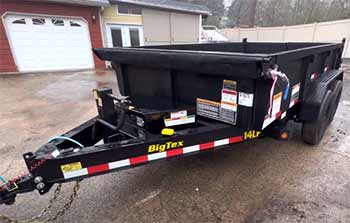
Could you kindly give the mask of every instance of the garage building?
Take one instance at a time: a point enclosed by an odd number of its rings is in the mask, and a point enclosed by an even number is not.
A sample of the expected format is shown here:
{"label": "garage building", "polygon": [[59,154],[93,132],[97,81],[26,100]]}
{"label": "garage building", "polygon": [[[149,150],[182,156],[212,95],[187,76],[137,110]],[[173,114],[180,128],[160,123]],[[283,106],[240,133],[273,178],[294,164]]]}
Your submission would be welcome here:
{"label": "garage building", "polygon": [[0,72],[23,72],[60,70],[83,69],[104,68],[105,64],[93,55],[91,51],[91,47],[103,47],[101,31],[100,7],[109,5],[108,0],[48,0],[44,1],[14,0],[1,0],[0,5],[0,13],[2,22],[0,24]]}

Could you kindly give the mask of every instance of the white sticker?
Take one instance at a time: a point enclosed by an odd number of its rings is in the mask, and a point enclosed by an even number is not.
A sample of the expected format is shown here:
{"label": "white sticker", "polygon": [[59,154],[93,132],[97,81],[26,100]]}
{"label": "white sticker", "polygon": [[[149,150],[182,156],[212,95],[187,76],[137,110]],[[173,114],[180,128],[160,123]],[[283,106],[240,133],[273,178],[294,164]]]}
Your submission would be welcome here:
{"label": "white sticker", "polygon": [[60,154],[60,152],[57,148],[55,151],[50,154],[55,158],[57,158]]}
{"label": "white sticker", "polygon": [[168,127],[182,125],[188,124],[195,123],[195,117],[194,115],[192,116],[184,117],[173,119],[165,119],[164,122],[166,127]]}
{"label": "white sticker", "polygon": [[197,115],[213,119],[218,120],[220,120],[220,108],[221,104],[220,103],[208,100],[197,98],[197,102],[196,106],[197,110]]}
{"label": "white sticker", "polygon": [[271,116],[273,116],[280,112],[281,108],[282,100],[282,92],[279,93],[273,96],[273,104],[272,109]]}
{"label": "white sticker", "polygon": [[233,111],[237,112],[237,104],[230,103],[222,101],[221,104],[221,108],[222,108]]}
{"label": "white sticker", "polygon": [[171,119],[181,118],[182,117],[186,117],[187,115],[187,111],[185,110],[181,111],[175,112],[171,112],[170,117],[171,115]]}
{"label": "white sticker", "polygon": [[223,89],[222,92],[222,101],[224,102],[237,104],[237,92],[235,91],[227,90]]}
{"label": "white sticker", "polygon": [[253,107],[254,95],[255,94],[250,94],[242,92],[239,92],[239,105],[245,106],[248,107]]}

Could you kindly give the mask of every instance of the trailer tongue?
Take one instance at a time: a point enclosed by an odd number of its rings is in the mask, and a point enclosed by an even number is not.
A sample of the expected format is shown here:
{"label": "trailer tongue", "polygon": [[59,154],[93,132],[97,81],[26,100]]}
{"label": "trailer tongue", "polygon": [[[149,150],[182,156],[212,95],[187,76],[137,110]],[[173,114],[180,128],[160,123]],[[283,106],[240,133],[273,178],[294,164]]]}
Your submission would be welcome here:
{"label": "trailer tongue", "polygon": [[3,184],[0,189],[0,204],[13,204],[17,194],[36,190],[41,194],[47,193],[54,184],[73,181],[147,164],[159,160],[190,155],[228,147],[229,145],[268,136],[284,140],[288,138],[287,121],[292,120],[303,123],[302,137],[306,143],[313,144],[320,142],[327,127],[334,117],[342,90],[343,73],[337,69],[340,67],[343,44],[287,43],[250,43],[246,42],[238,43],[180,45],[133,48],[94,49],[95,54],[102,60],[110,61],[116,72],[120,93],[129,97],[116,97],[110,89],[98,89],[93,91],[99,115],[63,135],[52,139],[33,153],[23,154],[29,172]]}

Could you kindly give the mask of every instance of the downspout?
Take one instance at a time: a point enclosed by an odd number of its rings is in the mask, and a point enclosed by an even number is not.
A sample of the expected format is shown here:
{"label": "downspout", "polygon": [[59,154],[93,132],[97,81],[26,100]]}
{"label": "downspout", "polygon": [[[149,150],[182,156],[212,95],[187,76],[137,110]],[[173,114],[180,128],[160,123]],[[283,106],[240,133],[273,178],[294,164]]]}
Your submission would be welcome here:
{"label": "downspout", "polygon": [[[106,34],[106,30],[104,25],[105,23],[103,15],[104,9],[105,9],[104,6],[101,6],[98,11],[99,18],[100,24],[101,35],[102,41],[102,46],[105,48],[107,45]],[[105,67],[108,68],[108,62],[105,61]]]}

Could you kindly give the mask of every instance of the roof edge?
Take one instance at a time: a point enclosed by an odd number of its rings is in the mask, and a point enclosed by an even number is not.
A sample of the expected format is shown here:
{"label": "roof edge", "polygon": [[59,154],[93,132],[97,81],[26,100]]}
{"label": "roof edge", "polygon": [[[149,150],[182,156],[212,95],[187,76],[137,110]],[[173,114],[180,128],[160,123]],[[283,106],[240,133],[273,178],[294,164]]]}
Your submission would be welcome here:
{"label": "roof edge", "polygon": [[96,6],[97,7],[103,6],[107,6],[110,5],[109,1],[107,0],[28,0],[26,1],[39,2],[57,3],[69,4],[76,5]]}
{"label": "roof edge", "polygon": [[179,7],[162,5],[151,3],[142,2],[135,0],[110,0],[111,5],[113,2],[114,4],[118,3],[122,3],[138,5],[152,8],[165,9],[173,11],[185,12],[193,14],[198,14],[205,15],[207,16],[212,14],[210,10],[192,10],[186,9]]}

